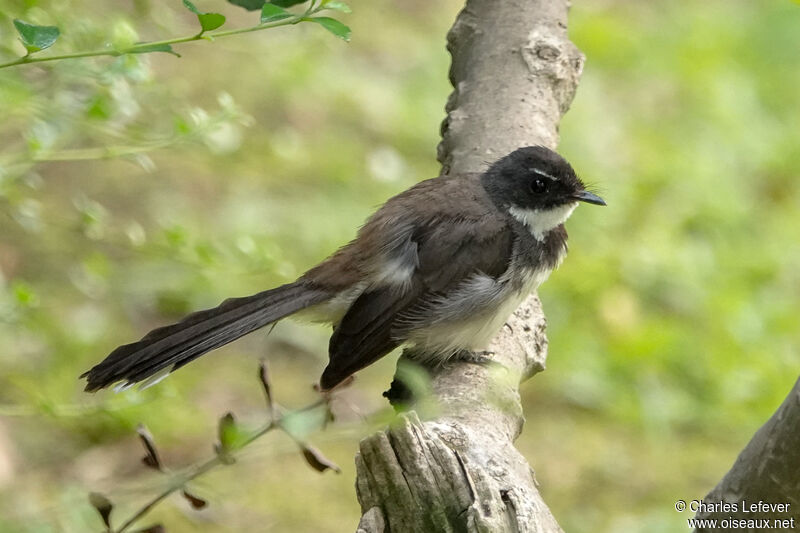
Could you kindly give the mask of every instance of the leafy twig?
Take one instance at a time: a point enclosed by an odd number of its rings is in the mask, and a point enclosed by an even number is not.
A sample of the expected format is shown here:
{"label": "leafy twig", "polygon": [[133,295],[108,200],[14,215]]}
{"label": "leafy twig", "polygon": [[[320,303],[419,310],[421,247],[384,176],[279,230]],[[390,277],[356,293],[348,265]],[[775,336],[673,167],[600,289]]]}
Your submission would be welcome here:
{"label": "leafy twig", "polygon": [[0,69],[18,65],[78,58],[102,56],[110,56],[115,57],[128,54],[146,53],[158,51],[171,51],[170,45],[202,40],[215,39],[245,33],[294,24],[301,21],[303,15],[297,15],[290,19],[264,24],[259,24],[251,27],[200,34],[157,41],[142,42],[127,48],[117,50],[111,49],[106,49],[40,57],[24,56],[16,60],[0,64]]}
{"label": "leafy twig", "polygon": [[340,2],[331,2],[331,8],[324,3],[318,7],[314,0],[303,13],[294,14],[272,4],[264,4],[259,24],[243,28],[215,31],[206,31],[224,23],[224,16],[221,23],[218,19],[213,22],[206,18],[216,13],[201,13],[190,3],[190,9],[197,15],[201,25],[201,32],[187,36],[155,41],[141,42],[127,47],[96,50],[41,57],[31,54],[52,46],[59,34],[58,28],[49,26],[36,26],[15,19],[15,24],[28,53],[24,56],[12,61],[0,64],[0,69],[19,65],[87,57],[108,56],[115,57],[130,54],[161,52],[176,54],[171,45],[203,40],[211,41],[220,38],[278,27],[292,25],[302,22],[315,22],[342,39],[349,40],[350,31],[348,27],[336,20],[328,17],[310,17],[323,9],[332,9],[346,12],[350,9]]}
{"label": "leafy twig", "polygon": [[[117,528],[108,527],[108,533],[124,533],[140,520],[162,501],[175,492],[182,491],[193,506],[200,507],[206,505],[203,500],[187,492],[187,484],[220,465],[228,465],[234,462],[234,454],[273,430],[283,430],[297,443],[307,463],[320,472],[329,469],[340,472],[339,467],[327,459],[317,450],[294,435],[281,423],[287,415],[296,415],[313,410],[326,404],[327,400],[323,398],[303,408],[285,413],[280,413],[280,408],[274,403],[273,419],[253,432],[248,434],[241,432],[235,424],[232,415],[227,414],[220,421],[220,442],[215,446],[216,452],[215,456],[189,469],[184,473],[175,477],[167,487],[148,501],[128,518]],[[152,438],[145,428],[140,426],[137,432],[144,445],[146,452],[144,459],[145,464],[161,472],[165,471]],[[93,492],[90,500],[100,514],[106,524],[110,522],[109,516],[113,507],[108,499]],[[103,501],[102,507],[94,504],[99,501]]]}

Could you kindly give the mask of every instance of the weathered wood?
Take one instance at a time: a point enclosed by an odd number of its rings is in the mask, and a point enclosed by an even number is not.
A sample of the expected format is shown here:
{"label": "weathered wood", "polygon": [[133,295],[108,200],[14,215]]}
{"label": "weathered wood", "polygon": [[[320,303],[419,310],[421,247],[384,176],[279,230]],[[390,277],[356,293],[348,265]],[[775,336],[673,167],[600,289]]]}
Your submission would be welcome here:
{"label": "weathered wood", "polygon": [[[518,389],[519,382],[544,368],[547,344],[544,333],[545,323],[538,299],[532,298],[517,310],[491,347],[502,364],[485,366],[459,363],[433,371],[430,394],[437,400],[432,419],[422,422],[414,411],[400,415],[398,424],[363,440],[356,458],[358,498],[364,514],[358,530],[367,533],[385,531],[400,532],[467,531],[472,532],[561,531],[538,492],[530,466],[512,444],[522,430],[523,418]],[[380,514],[381,520],[376,522],[374,516]]]}
{"label": "weathered wood", "polygon": [[[733,466],[720,482],[702,501],[707,505],[695,518],[723,520],[732,518],[742,520],[768,519],[772,525],[773,520],[793,520],[793,524],[785,528],[794,531],[800,530],[800,378],[782,404],[773,415],[756,433],[738,457]],[[776,504],[789,504],[787,512],[753,512],[749,507],[745,509],[743,505],[756,504],[760,501]],[[720,502],[736,505],[736,509],[719,507],[713,505]],[[720,528],[696,528],[694,532],[718,531]]]}

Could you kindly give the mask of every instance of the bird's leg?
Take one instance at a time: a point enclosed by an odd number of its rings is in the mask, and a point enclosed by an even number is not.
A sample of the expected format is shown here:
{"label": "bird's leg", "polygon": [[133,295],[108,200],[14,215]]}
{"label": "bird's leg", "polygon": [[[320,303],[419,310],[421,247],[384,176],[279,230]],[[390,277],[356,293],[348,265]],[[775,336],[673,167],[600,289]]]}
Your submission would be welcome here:
{"label": "bird's leg", "polygon": [[[418,351],[413,348],[406,348],[398,362],[398,369],[389,389],[382,394],[398,412],[409,410],[415,405],[418,399],[417,394],[425,391],[419,390],[420,379],[427,384],[430,379],[430,370],[439,366],[441,362],[435,363],[425,356],[423,352]],[[419,373],[425,374],[424,378]]]}
{"label": "bird's leg", "polygon": [[395,377],[391,383],[390,388],[383,392],[383,395],[395,409],[398,412],[407,411],[415,402],[415,398],[412,390],[402,380]]}
{"label": "bird's leg", "polygon": [[[413,349],[408,349],[402,353],[407,358],[418,364],[418,368],[423,371],[432,370],[456,362],[462,362],[484,366],[498,364],[494,360],[495,353],[491,351],[463,349],[455,352],[448,360],[427,358],[419,355],[415,356]],[[413,407],[417,400],[413,391],[397,374],[391,384],[390,389],[382,393],[399,413]]]}

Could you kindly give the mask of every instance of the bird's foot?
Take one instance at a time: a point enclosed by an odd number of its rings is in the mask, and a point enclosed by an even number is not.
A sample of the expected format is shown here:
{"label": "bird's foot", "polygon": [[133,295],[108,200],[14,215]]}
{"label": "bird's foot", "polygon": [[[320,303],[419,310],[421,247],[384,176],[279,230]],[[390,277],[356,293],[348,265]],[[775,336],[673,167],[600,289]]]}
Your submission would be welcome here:
{"label": "bird's foot", "polygon": [[403,381],[396,376],[391,383],[390,388],[382,394],[397,411],[400,412],[405,410],[415,402],[415,397],[411,388]]}

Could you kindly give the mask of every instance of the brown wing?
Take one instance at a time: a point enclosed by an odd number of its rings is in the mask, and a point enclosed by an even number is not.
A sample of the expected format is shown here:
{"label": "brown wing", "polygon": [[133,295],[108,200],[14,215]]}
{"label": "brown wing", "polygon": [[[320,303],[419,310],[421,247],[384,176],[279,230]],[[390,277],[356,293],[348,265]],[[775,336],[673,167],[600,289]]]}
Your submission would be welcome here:
{"label": "brown wing", "polygon": [[426,218],[413,220],[418,211],[411,211],[405,221],[414,220],[407,248],[396,252],[408,256],[410,247],[415,248],[415,270],[408,283],[401,287],[388,286],[369,289],[358,297],[347,312],[331,337],[329,348],[330,361],[322,377],[321,384],[324,389],[331,388],[353,373],[376,361],[404,342],[405,338],[395,326],[398,319],[421,302],[443,295],[478,271],[497,278],[508,268],[513,248],[513,233],[500,213],[488,206],[478,204],[476,210],[471,210],[469,217],[441,210],[430,212]]}

